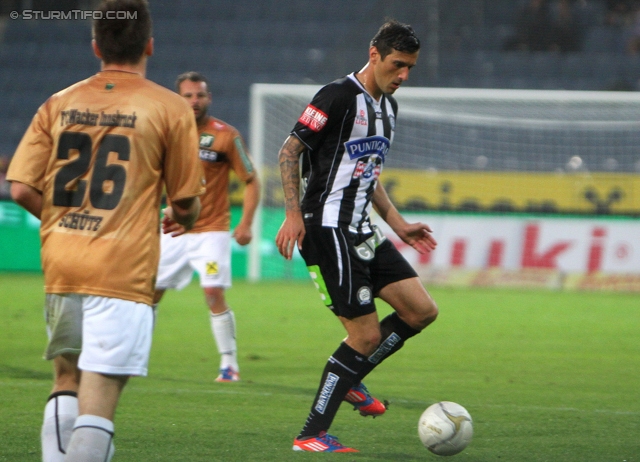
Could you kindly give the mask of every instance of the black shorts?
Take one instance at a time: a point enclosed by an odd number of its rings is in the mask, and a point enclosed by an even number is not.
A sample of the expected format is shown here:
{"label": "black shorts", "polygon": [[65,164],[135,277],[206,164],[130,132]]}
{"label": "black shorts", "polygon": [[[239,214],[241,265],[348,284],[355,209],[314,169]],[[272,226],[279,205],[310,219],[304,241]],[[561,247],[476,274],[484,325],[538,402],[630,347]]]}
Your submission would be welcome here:
{"label": "black shorts", "polygon": [[334,314],[350,319],[372,313],[376,310],[374,300],[382,288],[391,283],[418,276],[416,272],[390,241],[379,232],[368,234],[357,234],[338,228],[315,226],[307,226],[301,253],[306,263],[312,279],[317,287],[326,306],[332,310]]}

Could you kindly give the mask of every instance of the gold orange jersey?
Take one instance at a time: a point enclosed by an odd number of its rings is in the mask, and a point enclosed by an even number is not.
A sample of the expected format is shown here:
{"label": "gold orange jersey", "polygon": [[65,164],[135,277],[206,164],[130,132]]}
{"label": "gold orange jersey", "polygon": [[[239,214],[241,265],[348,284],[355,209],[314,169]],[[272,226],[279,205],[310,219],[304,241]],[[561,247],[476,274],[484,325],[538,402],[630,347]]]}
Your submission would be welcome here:
{"label": "gold orange jersey", "polygon": [[39,108],[15,153],[8,171],[8,179],[29,185],[42,192],[43,198],[41,221],[41,253],[46,293],[78,293],[125,299],[150,304],[153,295],[159,255],[159,211],[163,182],[169,197],[174,200],[201,195],[204,191],[202,166],[198,160],[197,131],[192,110],[182,97],[136,74],[117,71],[103,71],[52,96]]}
{"label": "gold orange jersey", "polygon": [[206,193],[201,198],[201,210],[200,217],[191,232],[220,231],[228,231],[230,227],[230,207],[228,190],[230,169],[234,171],[243,184],[252,179],[255,173],[253,166],[240,133],[232,126],[218,119],[209,116],[205,124],[199,127],[200,147],[199,155],[204,169],[206,182]]}

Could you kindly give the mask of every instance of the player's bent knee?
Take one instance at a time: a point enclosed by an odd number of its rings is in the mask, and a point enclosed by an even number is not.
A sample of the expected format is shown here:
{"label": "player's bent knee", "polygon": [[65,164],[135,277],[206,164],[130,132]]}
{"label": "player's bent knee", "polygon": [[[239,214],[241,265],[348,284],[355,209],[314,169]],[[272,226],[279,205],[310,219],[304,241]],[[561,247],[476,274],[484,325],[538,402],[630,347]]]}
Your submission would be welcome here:
{"label": "player's bent knee", "polygon": [[439,313],[439,311],[438,307],[436,303],[433,299],[429,299],[426,305],[425,310],[425,318],[430,319],[428,320],[434,321],[437,317]]}
{"label": "player's bent knee", "polygon": [[371,354],[380,344],[381,340],[381,334],[379,330],[373,331],[364,336],[359,337],[357,342],[360,347],[359,349],[361,353]]}
{"label": "player's bent knee", "polygon": [[374,350],[379,346],[382,339],[381,331],[379,329],[371,332],[367,339],[367,342],[369,346],[372,350]]}
{"label": "player's bent knee", "polygon": [[210,311],[214,314],[220,314],[228,309],[225,298],[224,293],[224,289],[216,287],[209,287],[204,289],[205,297],[206,302],[209,307]]}
{"label": "player's bent knee", "polygon": [[418,330],[422,330],[435,321],[439,313],[438,308],[436,304],[432,299],[428,299],[420,308],[419,310],[416,310],[408,323],[410,326]]}
{"label": "player's bent knee", "polygon": [[431,301],[429,305],[428,309],[425,314],[423,320],[424,323],[425,321],[425,327],[435,321],[439,313],[439,310],[435,302]]}
{"label": "player's bent knee", "polygon": [[379,329],[374,331],[368,331],[364,333],[360,333],[356,334],[352,333],[346,339],[347,344],[357,351],[362,354],[368,355],[374,352],[380,344],[382,337]]}

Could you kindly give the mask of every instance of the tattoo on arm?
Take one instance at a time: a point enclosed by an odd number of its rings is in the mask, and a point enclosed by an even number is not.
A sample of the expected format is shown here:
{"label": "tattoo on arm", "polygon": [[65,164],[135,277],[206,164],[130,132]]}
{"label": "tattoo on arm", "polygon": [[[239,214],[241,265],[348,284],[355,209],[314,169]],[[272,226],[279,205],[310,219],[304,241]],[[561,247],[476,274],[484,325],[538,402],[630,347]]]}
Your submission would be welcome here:
{"label": "tattoo on arm", "polygon": [[299,158],[300,153],[305,149],[303,145],[295,136],[289,136],[281,148],[279,155],[279,163],[283,188],[284,193],[285,207],[285,211],[300,211],[300,199],[299,201],[300,187]]}

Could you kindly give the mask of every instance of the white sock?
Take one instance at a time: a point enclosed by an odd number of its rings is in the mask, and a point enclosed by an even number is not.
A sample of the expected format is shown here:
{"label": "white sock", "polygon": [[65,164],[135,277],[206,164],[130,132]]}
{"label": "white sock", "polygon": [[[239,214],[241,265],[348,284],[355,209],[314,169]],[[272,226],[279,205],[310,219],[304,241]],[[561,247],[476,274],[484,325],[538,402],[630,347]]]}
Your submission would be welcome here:
{"label": "white sock", "polygon": [[78,413],[78,401],[74,392],[60,392],[64,394],[57,393],[53,393],[50,397],[45,407],[43,425],[41,430],[42,462],[63,462],[65,451],[68,445]]}
{"label": "white sock", "polygon": [[219,352],[221,356],[220,370],[230,366],[239,373],[239,368],[237,358],[236,331],[235,318],[233,311],[230,309],[220,314],[215,314],[211,313],[211,329]]}
{"label": "white sock", "polygon": [[72,436],[67,449],[67,453],[64,462],[109,462],[113,456],[115,449],[113,443],[114,427],[113,422],[105,418],[93,415],[80,415],[76,420]]}

